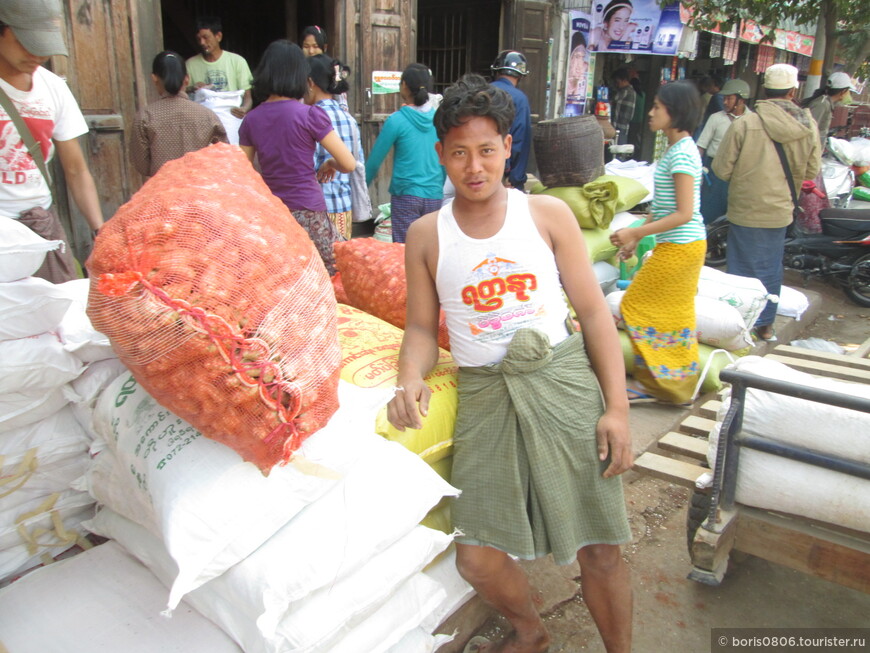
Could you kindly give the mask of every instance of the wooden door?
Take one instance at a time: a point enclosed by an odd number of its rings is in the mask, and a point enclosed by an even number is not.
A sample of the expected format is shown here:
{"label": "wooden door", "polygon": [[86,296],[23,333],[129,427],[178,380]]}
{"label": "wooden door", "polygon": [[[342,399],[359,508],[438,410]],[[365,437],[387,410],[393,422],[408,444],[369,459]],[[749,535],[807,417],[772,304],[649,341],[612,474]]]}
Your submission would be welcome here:
{"label": "wooden door", "polygon": [[[370,151],[384,121],[390,114],[399,109],[401,101],[398,94],[371,95],[372,71],[400,71],[415,61],[416,43],[416,0],[361,0],[359,28],[360,37],[359,42],[361,80],[363,92],[362,113],[362,125],[363,145],[366,152]],[[372,187],[373,197],[379,205],[389,200],[388,186],[392,168],[392,156],[384,162]]]}
{"label": "wooden door", "polygon": [[[96,184],[104,218],[108,220],[143,182],[129,162],[128,149],[129,131],[138,108],[154,95],[148,75],[154,54],[161,49],[160,6],[158,0],[64,0],[66,16],[66,40],[70,57],[53,57],[51,64],[54,71],[65,77],[88,123],[89,133],[81,138],[80,142]],[[55,169],[58,186],[59,207],[76,254],[82,261],[89,252],[92,242],[88,227],[66,190],[58,164]]]}
{"label": "wooden door", "polygon": [[515,0],[507,16],[504,48],[516,49],[522,52],[527,60],[530,74],[521,81],[520,87],[529,99],[533,124],[545,117],[547,113],[550,42],[550,22],[552,6],[550,0]]}

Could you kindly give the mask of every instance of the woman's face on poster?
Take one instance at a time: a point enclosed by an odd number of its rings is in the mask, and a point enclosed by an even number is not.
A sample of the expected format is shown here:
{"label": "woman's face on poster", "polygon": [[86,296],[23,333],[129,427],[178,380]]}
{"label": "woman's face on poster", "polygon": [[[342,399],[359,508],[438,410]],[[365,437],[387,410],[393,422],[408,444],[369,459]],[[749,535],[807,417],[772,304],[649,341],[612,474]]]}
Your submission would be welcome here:
{"label": "woman's face on poster", "polygon": [[569,63],[569,77],[574,78],[585,78],[588,70],[587,55],[587,51],[585,45],[578,45],[571,53]]}
{"label": "woman's face on poster", "polygon": [[627,8],[621,8],[612,14],[609,21],[605,22],[607,35],[613,40],[619,41],[624,40],[629,29],[631,13],[631,9]]}

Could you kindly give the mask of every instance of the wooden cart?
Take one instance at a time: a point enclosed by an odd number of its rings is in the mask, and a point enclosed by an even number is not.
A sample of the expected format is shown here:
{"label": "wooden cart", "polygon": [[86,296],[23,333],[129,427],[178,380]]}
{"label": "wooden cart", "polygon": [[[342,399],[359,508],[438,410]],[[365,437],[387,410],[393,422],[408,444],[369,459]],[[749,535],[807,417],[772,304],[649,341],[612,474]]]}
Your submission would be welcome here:
{"label": "wooden cart", "polygon": [[[740,434],[743,399],[747,386],[870,413],[870,400],[775,381],[733,371],[724,371],[720,378],[732,384],[732,406],[722,428],[715,471],[707,468],[708,437],[721,404],[717,399],[704,403],[699,414],[685,418],[676,431],[665,434],[658,442],[659,452],[649,451],[637,457],[635,470],[693,489],[693,494],[687,517],[687,539],[693,567],[688,577],[704,584],[717,585],[723,581],[731,551],[741,551],[849,587],[870,593],[870,534],[851,530],[793,515],[754,508],[734,502],[734,491],[740,449],[749,447],[870,480],[870,466]],[[870,359],[866,358],[870,345],[870,339],[852,355],[838,355],[789,346],[779,346],[767,357],[807,373],[870,385]],[[705,473],[713,473],[713,485],[707,489],[697,489],[694,482]]]}

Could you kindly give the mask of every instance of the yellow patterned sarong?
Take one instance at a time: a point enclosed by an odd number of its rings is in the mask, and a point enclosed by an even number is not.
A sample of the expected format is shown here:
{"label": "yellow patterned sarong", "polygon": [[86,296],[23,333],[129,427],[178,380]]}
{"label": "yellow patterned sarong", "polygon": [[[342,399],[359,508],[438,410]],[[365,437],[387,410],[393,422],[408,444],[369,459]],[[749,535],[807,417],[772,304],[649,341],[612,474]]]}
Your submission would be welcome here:
{"label": "yellow patterned sarong", "polygon": [[663,242],[656,245],[651,255],[635,276],[621,302],[621,310],[626,329],[630,336],[634,353],[633,376],[652,395],[662,400],[675,403],[685,403],[691,399],[700,373],[696,329],[695,306],[699,274],[705,258],[706,240],[682,244]]}

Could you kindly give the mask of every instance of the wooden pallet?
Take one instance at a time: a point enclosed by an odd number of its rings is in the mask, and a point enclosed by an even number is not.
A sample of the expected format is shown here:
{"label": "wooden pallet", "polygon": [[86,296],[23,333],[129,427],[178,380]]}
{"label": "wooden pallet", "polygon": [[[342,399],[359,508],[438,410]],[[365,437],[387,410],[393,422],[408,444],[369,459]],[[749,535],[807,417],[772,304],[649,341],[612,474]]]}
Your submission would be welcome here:
{"label": "wooden pallet", "polygon": [[[738,506],[730,512],[721,511],[714,531],[699,528],[691,546],[692,568],[689,578],[706,584],[717,585],[723,581],[731,551],[741,551],[870,594],[870,538],[866,534],[812,521],[805,518],[742,506]],[[657,451],[647,451],[635,460],[634,470],[695,490],[698,477],[711,470],[707,465],[708,440],[721,404],[720,399],[708,401],[681,422],[675,431],[665,433],[656,443]],[[784,345],[777,346],[767,357],[816,376],[870,384],[870,338],[851,355],[837,355]]]}

